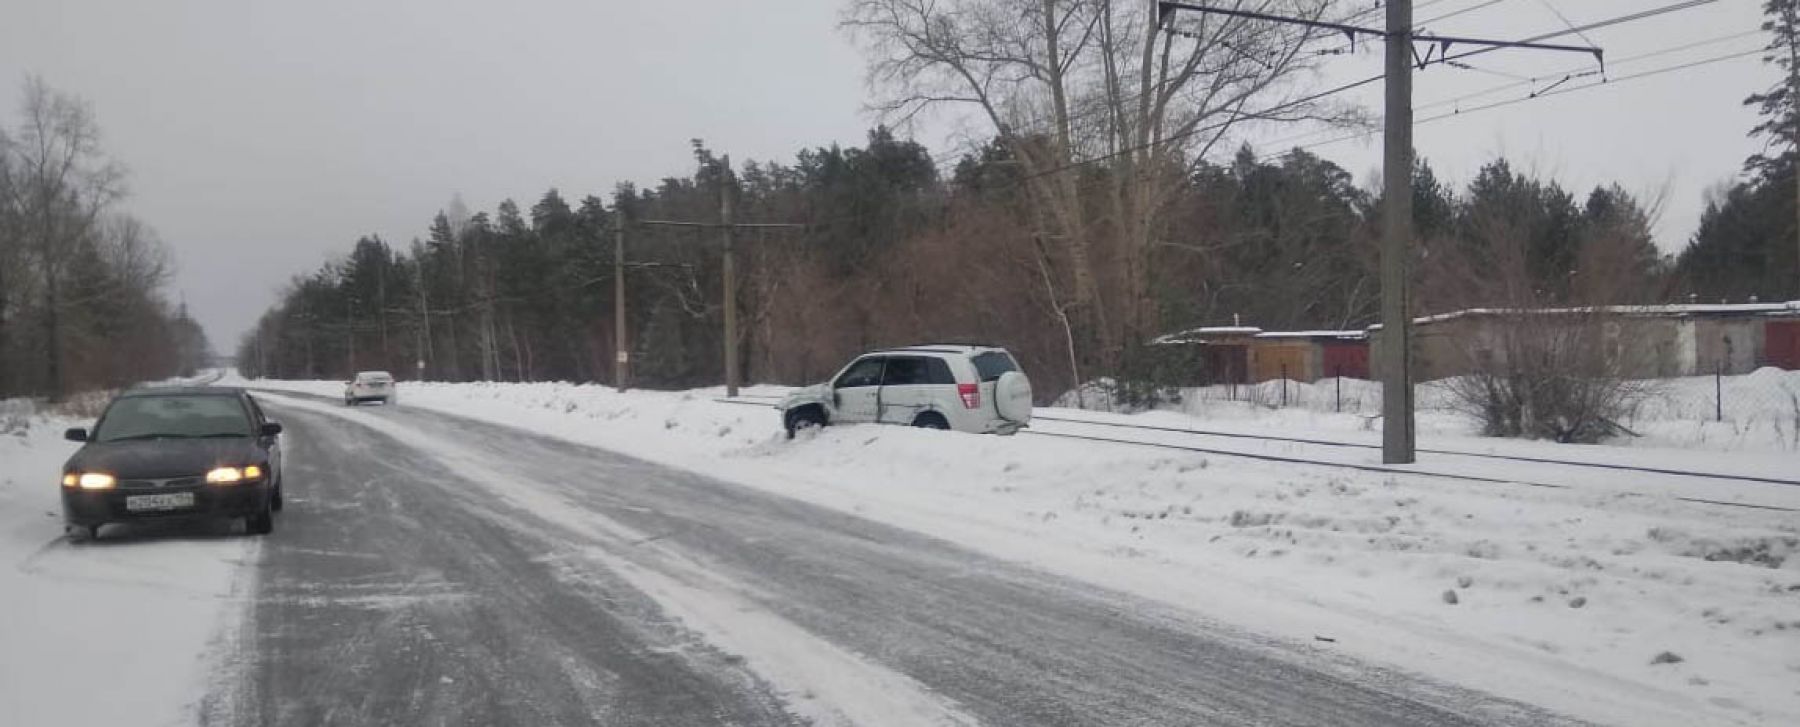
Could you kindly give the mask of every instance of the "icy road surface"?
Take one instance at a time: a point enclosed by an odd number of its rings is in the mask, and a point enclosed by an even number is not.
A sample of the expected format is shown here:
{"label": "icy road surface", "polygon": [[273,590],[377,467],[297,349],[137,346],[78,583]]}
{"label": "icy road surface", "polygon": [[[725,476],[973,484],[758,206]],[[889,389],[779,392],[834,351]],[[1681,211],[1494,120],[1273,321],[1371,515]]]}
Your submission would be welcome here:
{"label": "icy road surface", "polygon": [[925,536],[618,454],[436,413],[388,407],[346,409],[319,399],[262,395],[272,415],[286,425],[288,508],[262,547],[254,594],[235,639],[226,639],[202,717],[209,724],[607,724],[1380,725],[1555,724],[1565,720],[1518,704],[1264,642],[1170,608],[998,561]]}

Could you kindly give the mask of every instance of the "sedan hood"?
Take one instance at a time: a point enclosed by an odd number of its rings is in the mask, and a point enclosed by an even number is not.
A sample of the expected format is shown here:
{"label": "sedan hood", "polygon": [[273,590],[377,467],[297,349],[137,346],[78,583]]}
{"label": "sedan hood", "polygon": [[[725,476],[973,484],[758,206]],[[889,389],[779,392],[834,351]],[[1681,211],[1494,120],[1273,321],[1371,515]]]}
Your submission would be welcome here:
{"label": "sedan hood", "polygon": [[238,466],[261,463],[263,455],[252,438],[239,438],[132,440],[115,442],[91,442],[76,452],[67,463],[66,469],[71,471],[102,472],[124,479],[165,478],[198,475],[220,466]]}

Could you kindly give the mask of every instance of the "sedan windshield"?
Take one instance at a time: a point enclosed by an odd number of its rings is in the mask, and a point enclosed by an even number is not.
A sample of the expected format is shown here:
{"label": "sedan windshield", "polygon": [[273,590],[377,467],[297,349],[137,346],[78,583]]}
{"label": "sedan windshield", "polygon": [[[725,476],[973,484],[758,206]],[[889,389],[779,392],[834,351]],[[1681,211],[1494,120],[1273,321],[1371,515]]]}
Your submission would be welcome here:
{"label": "sedan windshield", "polygon": [[110,406],[99,423],[94,437],[96,441],[117,441],[131,439],[171,438],[246,437],[251,435],[250,421],[242,405],[235,397],[211,395],[178,396],[171,395],[120,398]]}

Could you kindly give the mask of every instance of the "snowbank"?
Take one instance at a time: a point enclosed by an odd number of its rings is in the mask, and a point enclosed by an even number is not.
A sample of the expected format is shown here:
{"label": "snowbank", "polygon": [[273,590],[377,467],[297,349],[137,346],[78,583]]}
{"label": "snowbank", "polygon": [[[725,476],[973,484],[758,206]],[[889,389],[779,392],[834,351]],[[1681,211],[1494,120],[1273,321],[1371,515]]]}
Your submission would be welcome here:
{"label": "snowbank", "polygon": [[[835,427],[789,442],[771,408],[716,401],[719,391],[617,393],[605,387],[562,384],[402,384],[402,404],[507,424],[679,466],[941,537],[998,556],[1189,609],[1204,617],[1246,628],[1317,655],[1319,666],[1355,670],[1342,657],[1372,661],[1603,722],[1622,724],[1795,724],[1800,718],[1800,523],[1791,513],[1701,506],[1656,496],[1622,496],[1630,481],[1565,491],[1279,464],[1029,436],[987,437],[881,427]],[[259,386],[338,397],[338,382],[254,382]],[[1292,409],[1291,417],[1320,417],[1329,435],[1340,415]],[[1304,419],[1284,421],[1288,434],[1306,434]],[[770,398],[782,390],[764,387],[745,394]],[[1597,471],[1597,482],[1631,477]],[[1608,450],[1561,447],[1560,454]]]}
{"label": "snowbank", "polygon": [[63,429],[92,422],[37,410],[29,401],[0,400],[0,562],[0,685],[0,725],[160,725],[192,723],[208,685],[209,667],[203,658],[210,640],[227,633],[237,566],[255,558],[254,542],[240,536],[196,527],[137,529],[98,543],[72,544],[62,537],[58,482],[61,466],[78,445],[62,440]]}

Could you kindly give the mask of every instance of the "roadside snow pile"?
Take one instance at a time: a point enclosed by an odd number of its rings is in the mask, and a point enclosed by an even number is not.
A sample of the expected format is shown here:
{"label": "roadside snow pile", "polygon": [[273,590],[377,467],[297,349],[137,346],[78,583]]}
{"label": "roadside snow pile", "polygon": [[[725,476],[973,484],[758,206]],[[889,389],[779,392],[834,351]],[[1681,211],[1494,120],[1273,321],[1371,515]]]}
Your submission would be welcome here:
{"label": "roadside snow pile", "polygon": [[[1629,494],[1631,474],[1595,470],[1593,489],[1558,490],[1284,464],[1034,436],[986,437],[888,427],[834,427],[787,441],[772,408],[719,401],[720,391],[617,393],[606,387],[563,384],[402,384],[402,404],[495,422],[643,457],[904,527],[1077,579],[1161,601],[1319,654],[1318,664],[1369,677],[1336,656],[1373,661],[1606,723],[1637,724],[1800,724],[1800,519],[1788,512],[1725,508]],[[338,397],[337,382],[258,382],[250,385]],[[1769,487],[1769,499],[1800,507],[1800,488]],[[1567,457],[1615,448],[1557,449]],[[771,398],[783,390],[761,387],[746,394]],[[1335,436],[1289,429],[1288,435]]]}
{"label": "roadside snow pile", "polygon": [[31,401],[0,400],[0,562],[0,707],[0,725],[52,725],[184,724],[195,721],[197,702],[207,689],[208,667],[202,655],[233,611],[229,608],[237,566],[254,556],[253,546],[243,537],[190,528],[163,528],[110,535],[100,543],[73,544],[62,538],[58,481],[61,465],[77,446],[62,439],[66,427],[91,425],[91,420],[38,411]]}

